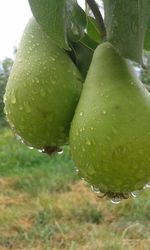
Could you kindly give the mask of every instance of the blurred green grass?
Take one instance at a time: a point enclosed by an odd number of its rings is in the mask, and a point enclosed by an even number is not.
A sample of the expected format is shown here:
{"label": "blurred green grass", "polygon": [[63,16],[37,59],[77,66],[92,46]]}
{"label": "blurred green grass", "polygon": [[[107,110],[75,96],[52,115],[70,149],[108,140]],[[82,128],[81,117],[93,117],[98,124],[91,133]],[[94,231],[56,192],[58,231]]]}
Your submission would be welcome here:
{"label": "blurred green grass", "polygon": [[63,191],[67,190],[70,182],[72,183],[77,180],[77,176],[76,176],[73,162],[71,159],[68,147],[64,147],[64,153],[61,155],[54,155],[50,157],[48,155],[41,153],[34,149],[32,150],[25,145],[18,141],[16,139],[12,133],[10,129],[3,129],[0,138],[0,173],[1,177],[15,177],[15,176],[19,177],[15,183],[14,188],[30,193],[34,193],[34,191],[38,192],[41,188],[45,188],[45,190],[54,191]]}
{"label": "blurred green grass", "polygon": [[10,129],[4,128],[0,130],[0,250],[10,249],[17,250],[29,249],[50,250],[55,250],[59,249],[70,250],[97,250],[101,249],[108,250],[123,250],[127,249],[146,250],[150,249],[150,190],[146,189],[143,192],[138,198],[129,199],[124,201],[118,205],[112,205],[109,200],[97,198],[95,194],[91,191],[88,185],[79,180],[74,169],[74,164],[70,156],[69,148],[64,146],[64,154],[57,154],[50,157],[33,149],[29,149],[19,141],[16,140]]}

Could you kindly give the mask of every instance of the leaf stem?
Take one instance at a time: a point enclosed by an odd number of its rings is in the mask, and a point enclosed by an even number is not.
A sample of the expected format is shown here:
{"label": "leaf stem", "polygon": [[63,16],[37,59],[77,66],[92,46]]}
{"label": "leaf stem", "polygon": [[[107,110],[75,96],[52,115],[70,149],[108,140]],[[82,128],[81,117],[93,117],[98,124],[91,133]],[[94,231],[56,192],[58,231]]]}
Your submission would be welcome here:
{"label": "leaf stem", "polygon": [[101,34],[104,41],[106,40],[106,31],[104,23],[103,18],[100,11],[98,6],[96,2],[94,1],[96,0],[86,0],[86,1],[90,8],[93,13],[94,16],[97,22],[100,32],[100,34]]}

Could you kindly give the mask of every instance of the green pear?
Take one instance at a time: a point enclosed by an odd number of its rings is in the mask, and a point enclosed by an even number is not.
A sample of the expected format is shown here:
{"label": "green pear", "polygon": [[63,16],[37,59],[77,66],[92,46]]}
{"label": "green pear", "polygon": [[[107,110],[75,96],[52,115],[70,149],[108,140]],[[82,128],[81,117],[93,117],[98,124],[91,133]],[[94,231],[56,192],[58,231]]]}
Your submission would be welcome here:
{"label": "green pear", "polygon": [[95,51],[77,108],[71,125],[70,134],[70,144],[72,156],[79,171],[81,176],[92,185],[104,193],[114,197],[118,194],[125,194],[142,188],[150,179],[150,95],[143,85],[138,79],[133,70],[130,62],[120,57],[110,43],[106,42],[97,47]]}
{"label": "green pear", "polygon": [[70,125],[74,112],[76,106],[79,99],[82,87],[81,76],[79,72],[65,51],[57,46],[50,37],[49,37],[44,33],[39,25],[34,18],[31,18],[25,29],[17,52],[16,59],[14,64],[8,81],[4,100],[5,104],[5,111],[8,119],[12,127],[19,136],[29,145],[40,149],[60,146],[67,142]]}

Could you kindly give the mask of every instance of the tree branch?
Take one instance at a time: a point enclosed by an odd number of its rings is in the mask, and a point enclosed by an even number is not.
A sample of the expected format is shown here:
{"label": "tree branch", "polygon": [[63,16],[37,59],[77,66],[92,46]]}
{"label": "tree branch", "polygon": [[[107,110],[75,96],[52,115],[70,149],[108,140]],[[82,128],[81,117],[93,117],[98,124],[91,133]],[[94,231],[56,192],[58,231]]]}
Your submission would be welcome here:
{"label": "tree branch", "polygon": [[100,33],[102,36],[103,40],[106,40],[106,31],[104,23],[103,18],[100,11],[98,6],[96,2],[94,1],[96,0],[86,0],[87,3],[92,11],[95,18],[97,22],[100,32]]}

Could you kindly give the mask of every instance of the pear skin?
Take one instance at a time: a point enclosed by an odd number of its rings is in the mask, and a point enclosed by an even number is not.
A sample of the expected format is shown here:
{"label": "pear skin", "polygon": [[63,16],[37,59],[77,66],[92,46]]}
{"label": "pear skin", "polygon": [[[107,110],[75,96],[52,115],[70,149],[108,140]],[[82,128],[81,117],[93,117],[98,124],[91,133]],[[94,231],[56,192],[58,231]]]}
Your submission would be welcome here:
{"label": "pear skin", "polygon": [[34,18],[31,18],[25,29],[17,52],[16,59],[14,64],[7,84],[5,96],[5,111],[11,126],[15,131],[27,144],[39,149],[53,147],[55,148],[64,144],[68,141],[68,137],[70,125],[74,112],[76,106],[79,99],[82,87],[82,79],[79,72],[65,51],[56,46],[51,38],[46,35]]}
{"label": "pear skin", "polygon": [[139,80],[132,68],[130,62],[119,56],[111,44],[106,42],[96,48],[83,89],[72,123],[70,133],[70,144],[72,156],[79,171],[81,176],[92,185],[104,193],[111,194],[125,194],[142,188],[150,179],[150,94]]}

